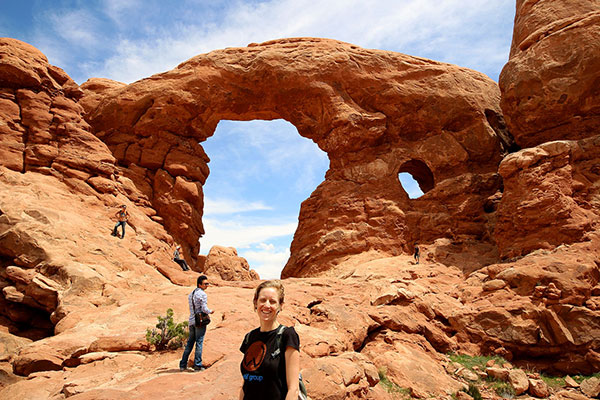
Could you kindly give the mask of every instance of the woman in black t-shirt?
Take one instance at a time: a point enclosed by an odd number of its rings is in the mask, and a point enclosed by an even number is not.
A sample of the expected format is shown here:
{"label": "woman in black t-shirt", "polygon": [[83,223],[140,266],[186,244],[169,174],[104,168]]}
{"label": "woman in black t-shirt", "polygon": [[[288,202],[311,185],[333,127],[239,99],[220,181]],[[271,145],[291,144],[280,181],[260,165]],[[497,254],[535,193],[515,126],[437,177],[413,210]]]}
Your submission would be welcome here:
{"label": "woman in black t-shirt", "polygon": [[281,311],[284,300],[284,288],[279,280],[262,282],[256,289],[254,297],[254,307],[259,319],[260,327],[253,330],[247,334],[240,348],[244,355],[241,365],[243,384],[239,396],[239,400],[297,400],[299,388],[299,338],[293,327],[285,327],[277,322],[277,315]]}

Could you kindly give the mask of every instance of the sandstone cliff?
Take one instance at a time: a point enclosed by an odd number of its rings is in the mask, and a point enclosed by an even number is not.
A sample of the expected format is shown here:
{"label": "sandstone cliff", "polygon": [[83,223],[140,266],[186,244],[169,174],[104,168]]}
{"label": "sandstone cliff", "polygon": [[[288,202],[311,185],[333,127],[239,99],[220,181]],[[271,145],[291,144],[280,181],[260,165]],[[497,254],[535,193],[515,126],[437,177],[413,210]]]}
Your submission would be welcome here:
{"label": "sandstone cliff", "polygon": [[[498,85],[480,73],[451,65],[324,39],[284,39],[196,56],[170,71],[127,85],[104,79],[91,79],[80,87],[35,48],[11,38],[0,41],[0,398],[73,399],[173,399],[190,396],[206,399],[232,399],[239,389],[239,342],[255,323],[251,301],[256,276],[232,250],[219,249],[198,263],[198,238],[202,233],[203,184],[210,170],[201,143],[213,133],[220,119],[287,119],[330,156],[330,168],[324,181],[302,205],[289,261],[284,272],[287,295],[281,322],[295,326],[301,337],[301,367],[313,399],[388,399],[377,371],[385,369],[389,378],[417,398],[447,398],[469,381],[453,371],[447,353],[498,354],[518,365],[556,373],[592,373],[600,370],[600,192],[598,64],[598,1],[584,2],[574,7],[565,0],[518,1],[511,55]],[[143,334],[168,307],[174,308],[177,322],[187,319],[186,297],[199,273],[183,271],[170,259],[174,242],[181,243],[193,269],[210,274],[209,303],[216,311],[205,340],[205,372],[198,374],[178,373],[179,352],[151,353]],[[110,236],[116,205],[126,204],[132,216],[124,240]],[[401,171],[411,172],[426,195],[411,201],[396,178]],[[409,255],[415,240],[422,244],[422,264],[414,265]],[[532,395],[537,384],[526,381]]]}

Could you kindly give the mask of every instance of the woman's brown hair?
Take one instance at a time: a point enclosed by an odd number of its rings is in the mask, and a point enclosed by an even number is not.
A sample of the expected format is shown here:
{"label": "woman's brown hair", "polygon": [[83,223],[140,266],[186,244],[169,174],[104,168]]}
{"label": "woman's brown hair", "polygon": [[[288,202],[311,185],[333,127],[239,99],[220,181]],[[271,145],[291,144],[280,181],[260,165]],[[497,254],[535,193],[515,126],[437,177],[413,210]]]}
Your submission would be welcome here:
{"label": "woman's brown hair", "polygon": [[281,306],[284,302],[284,289],[283,285],[280,280],[271,280],[262,282],[256,289],[253,302],[255,310],[257,306],[257,301],[261,290],[267,288],[275,288],[277,291],[279,299],[279,305]]}

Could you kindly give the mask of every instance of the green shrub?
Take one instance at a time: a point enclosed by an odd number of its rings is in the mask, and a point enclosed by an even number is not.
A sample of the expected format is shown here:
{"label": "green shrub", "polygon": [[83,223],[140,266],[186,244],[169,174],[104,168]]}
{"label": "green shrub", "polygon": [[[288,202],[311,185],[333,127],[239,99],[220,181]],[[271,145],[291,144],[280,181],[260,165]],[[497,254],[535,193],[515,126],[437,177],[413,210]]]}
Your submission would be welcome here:
{"label": "green shrub", "polygon": [[510,383],[496,380],[492,382],[488,385],[492,388],[497,395],[504,399],[512,399],[515,397],[515,393],[514,389]]}
{"label": "green shrub", "polygon": [[580,375],[575,375],[571,377],[579,384],[585,380],[591,378],[591,377],[595,377],[600,379],[600,373],[596,373],[588,376]]}
{"label": "green shrub", "polygon": [[170,307],[166,312],[166,316],[157,316],[158,322],[155,328],[146,330],[146,340],[155,347],[156,350],[175,349],[182,347],[184,340],[186,340],[188,335],[187,322],[183,322],[176,324],[173,320],[173,311]]}
{"label": "green shrub", "polygon": [[541,373],[543,374],[540,374],[541,379],[551,388],[554,389],[558,389],[566,386],[565,377],[555,376],[551,376]]}
{"label": "green shrub", "polygon": [[378,369],[378,374],[380,379],[380,383],[385,389],[389,393],[397,394],[395,398],[406,399],[410,399],[412,398],[410,389],[403,388],[390,381],[387,375],[387,369],[385,367]]}
{"label": "green shrub", "polygon": [[503,358],[498,356],[476,356],[462,355],[451,353],[447,355],[452,361],[462,365],[467,368],[471,370],[476,366],[483,371],[486,367],[486,363],[490,360],[495,360],[497,365],[501,365],[507,361]]}
{"label": "green shrub", "polygon": [[470,395],[474,400],[482,400],[482,396],[478,388],[478,387],[471,383],[466,391],[466,393]]}

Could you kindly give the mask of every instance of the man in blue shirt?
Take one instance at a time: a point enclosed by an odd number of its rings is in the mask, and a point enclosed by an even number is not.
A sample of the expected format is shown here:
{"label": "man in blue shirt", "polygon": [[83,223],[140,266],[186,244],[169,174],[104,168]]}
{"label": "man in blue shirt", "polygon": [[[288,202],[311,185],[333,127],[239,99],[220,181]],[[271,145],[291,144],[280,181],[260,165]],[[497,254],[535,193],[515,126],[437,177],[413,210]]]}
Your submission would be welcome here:
{"label": "man in blue shirt", "polygon": [[197,288],[192,291],[188,297],[190,315],[188,323],[189,327],[189,337],[181,360],[179,364],[180,371],[186,371],[189,356],[195,343],[194,371],[202,371],[206,368],[202,364],[202,353],[204,336],[206,331],[206,325],[196,326],[195,321],[195,313],[200,313],[211,314],[215,312],[207,307],[207,296],[205,291],[209,284],[207,276],[202,275],[197,278]]}

